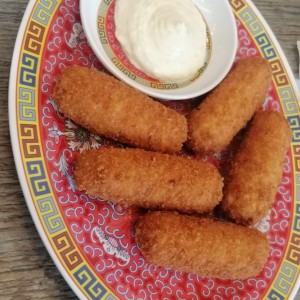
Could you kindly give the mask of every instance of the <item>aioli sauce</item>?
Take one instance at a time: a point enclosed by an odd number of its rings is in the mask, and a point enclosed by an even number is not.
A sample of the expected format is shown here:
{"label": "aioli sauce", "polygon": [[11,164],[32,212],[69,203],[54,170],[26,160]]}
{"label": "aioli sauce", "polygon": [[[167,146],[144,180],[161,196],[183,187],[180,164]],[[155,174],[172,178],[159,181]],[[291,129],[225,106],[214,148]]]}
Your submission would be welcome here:
{"label": "aioli sauce", "polygon": [[148,75],[163,82],[181,82],[190,79],[194,76],[204,63],[206,55],[206,42],[207,38],[206,29],[206,25],[200,12],[192,0],[116,0],[115,13],[114,19],[116,28],[115,35],[121,45],[124,52],[133,65]]}

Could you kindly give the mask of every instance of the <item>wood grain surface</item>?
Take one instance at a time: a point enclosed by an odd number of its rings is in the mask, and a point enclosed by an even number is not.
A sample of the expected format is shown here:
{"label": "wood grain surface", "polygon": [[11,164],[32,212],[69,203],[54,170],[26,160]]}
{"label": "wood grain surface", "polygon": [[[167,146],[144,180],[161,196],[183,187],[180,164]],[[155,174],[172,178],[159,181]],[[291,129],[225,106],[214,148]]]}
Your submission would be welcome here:
{"label": "wood grain surface", "polygon": [[[58,272],[39,237],[25,203],[16,172],[11,148],[8,121],[8,94],[9,72],[16,34],[28,1],[22,0],[0,0],[0,98],[1,102],[0,113],[0,220],[0,299],[76,299],[75,295]],[[300,40],[300,0],[254,0],[257,6],[277,37],[286,55],[294,74],[298,74],[298,55],[296,45],[296,40]],[[300,300],[299,293],[295,299]]]}

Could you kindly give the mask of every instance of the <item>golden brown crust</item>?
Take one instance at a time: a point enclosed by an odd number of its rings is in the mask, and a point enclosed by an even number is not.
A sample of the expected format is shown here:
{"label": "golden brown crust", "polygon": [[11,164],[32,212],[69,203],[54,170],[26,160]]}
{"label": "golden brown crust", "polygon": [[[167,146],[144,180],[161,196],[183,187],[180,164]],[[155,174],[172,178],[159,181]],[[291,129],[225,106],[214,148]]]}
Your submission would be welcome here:
{"label": "golden brown crust", "polygon": [[267,260],[269,252],[269,247],[267,238],[261,233],[253,229],[233,224],[181,215],[170,212],[151,212],[141,218],[138,222],[136,230],[136,240],[141,250],[147,261],[160,266],[169,267],[177,270],[199,274],[203,276],[230,279],[242,279],[257,275]]}
{"label": "golden brown crust", "polygon": [[282,176],[284,157],[291,140],[291,132],[287,120],[277,112],[273,111],[261,111],[256,114],[251,122],[249,130],[246,136],[233,160],[230,172],[224,188],[224,197],[221,204],[222,208],[230,218],[234,219],[236,222],[244,224],[251,224],[256,222],[267,214],[277,190],[278,185]]}
{"label": "golden brown crust", "polygon": [[268,89],[271,82],[271,73],[269,65],[265,59],[258,57],[253,57],[238,61],[224,80],[220,84],[197,108],[193,110],[188,118],[188,144],[191,149],[197,152],[222,151],[230,143],[233,138],[246,124],[251,118],[260,105],[263,103]]}
{"label": "golden brown crust", "polygon": [[84,190],[89,194],[104,198],[105,199],[132,206],[138,206],[152,209],[175,210],[189,213],[194,212],[199,213],[211,211],[220,201],[222,197],[223,180],[215,167],[207,163],[186,158],[136,149],[104,148],[100,150],[93,150],[85,152],[78,157],[78,163],[75,172],[75,179],[78,190]]}
{"label": "golden brown crust", "polygon": [[158,151],[172,153],[179,151],[187,138],[187,126],[185,117],[173,110],[166,107],[160,103],[153,100],[109,75],[89,68],[74,66],[65,70],[56,84],[53,95],[53,99],[56,100],[60,112],[82,126],[87,128],[92,131],[118,141],[134,145],[143,148]]}

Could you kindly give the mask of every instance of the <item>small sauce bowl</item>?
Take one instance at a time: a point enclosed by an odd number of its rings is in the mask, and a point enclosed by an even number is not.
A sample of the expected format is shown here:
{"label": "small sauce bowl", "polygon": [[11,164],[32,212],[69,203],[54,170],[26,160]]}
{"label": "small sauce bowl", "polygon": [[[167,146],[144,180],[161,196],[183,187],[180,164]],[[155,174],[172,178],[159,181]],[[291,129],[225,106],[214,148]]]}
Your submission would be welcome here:
{"label": "small sauce bowl", "polygon": [[115,0],[80,0],[80,9],[82,24],[87,38],[92,48],[96,55],[105,67],[115,76],[127,84],[150,96],[164,100],[181,100],[193,98],[207,93],[221,82],[229,71],[233,63],[235,57],[237,46],[237,30],[234,15],[228,0],[194,0],[195,5],[198,7],[207,25],[207,53],[205,63],[199,70],[196,76],[185,82],[171,83],[160,82],[157,80],[148,76],[144,73],[133,66],[127,58],[115,36],[114,14]]}

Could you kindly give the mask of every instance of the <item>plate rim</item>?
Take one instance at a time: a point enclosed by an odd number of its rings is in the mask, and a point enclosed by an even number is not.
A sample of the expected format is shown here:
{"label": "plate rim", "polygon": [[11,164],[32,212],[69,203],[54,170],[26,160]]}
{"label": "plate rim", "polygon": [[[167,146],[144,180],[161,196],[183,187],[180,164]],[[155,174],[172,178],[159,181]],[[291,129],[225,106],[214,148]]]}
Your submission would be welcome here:
{"label": "plate rim", "polygon": [[14,47],[11,63],[9,79],[8,109],[10,138],[12,147],[13,156],[18,177],[22,192],[31,217],[42,242],[59,272],[72,290],[80,299],[87,299],[85,296],[75,283],[58,258],[50,243],[47,235],[43,227],[33,203],[34,199],[31,196],[22,163],[21,148],[19,143],[16,112],[16,99],[17,95],[16,91],[17,87],[17,73],[22,44],[26,28],[31,14],[35,6],[40,0],[30,0],[27,5],[19,27]]}
{"label": "plate rim", "polygon": [[[278,41],[275,35],[265,19],[259,10],[255,5],[252,0],[246,0],[246,1],[251,8],[255,13],[260,21],[263,25],[270,37],[274,45],[285,68],[292,86],[294,90],[297,102],[298,109],[300,109],[300,92],[297,86],[295,77],[293,73],[286,57],[283,51],[281,46]],[[299,273],[295,283],[290,292],[288,299],[294,299],[296,295],[297,294],[300,287],[300,273]],[[293,202],[295,202],[295,198],[293,194]],[[293,169],[293,177],[295,173]],[[290,147],[291,149],[291,144]]]}
{"label": "plate rim", "polygon": [[[10,138],[11,140],[13,156],[21,188],[30,214],[40,237],[52,260],[63,277],[75,294],[81,299],[86,299],[86,297],[76,284],[59,260],[56,253],[50,243],[47,235],[38,216],[36,209],[33,203],[34,200],[31,195],[29,189],[23,166],[21,152],[21,148],[19,143],[18,134],[17,117],[16,113],[17,109],[16,103],[17,73],[22,44],[26,28],[32,11],[39,0],[30,0],[27,5],[26,9],[21,22],[19,28],[14,47],[11,64],[9,80],[8,110]],[[298,108],[299,110],[300,94],[297,88],[296,81],[286,57],[277,39],[265,19],[252,1],[253,0],[244,0],[251,8],[255,13],[269,35],[273,44],[284,67],[295,93]],[[297,293],[300,286],[300,274],[298,277],[287,299],[293,299]]]}

